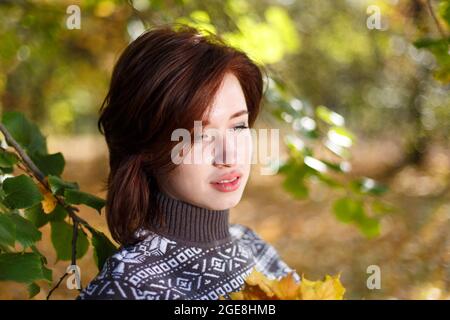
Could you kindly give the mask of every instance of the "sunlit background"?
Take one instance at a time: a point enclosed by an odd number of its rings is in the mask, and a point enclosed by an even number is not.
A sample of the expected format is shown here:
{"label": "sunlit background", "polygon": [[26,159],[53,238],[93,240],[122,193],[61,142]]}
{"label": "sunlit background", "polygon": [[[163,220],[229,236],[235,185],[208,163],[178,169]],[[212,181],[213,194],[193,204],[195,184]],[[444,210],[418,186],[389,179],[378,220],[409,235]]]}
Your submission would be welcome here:
{"label": "sunlit background", "polygon": [[[276,248],[285,261],[308,279],[320,279],[326,274],[340,274],[348,299],[450,299],[450,100],[450,60],[448,43],[450,12],[450,1],[396,0],[249,0],[93,1],[45,1],[4,1],[0,2],[0,106],[2,111],[21,111],[38,124],[45,135],[51,152],[62,152],[66,160],[64,179],[78,182],[82,190],[104,197],[103,183],[108,173],[108,156],[105,142],[97,130],[98,110],[106,94],[113,65],[124,47],[148,28],[161,23],[182,22],[219,34],[230,44],[243,50],[266,69],[270,78],[262,113],[256,127],[281,129],[283,142],[282,153],[285,158],[294,150],[302,150],[306,144],[314,151],[314,156],[301,157],[309,168],[321,172],[320,164],[339,160],[339,183],[359,178],[362,187],[370,189],[375,182],[385,187],[382,195],[364,200],[364,205],[372,220],[365,224],[345,223],[335,201],[349,195],[326,179],[327,175],[304,179],[304,173],[293,170],[270,176],[261,175],[256,164],[241,203],[231,210],[231,221],[248,225]],[[70,261],[55,262],[55,253],[50,241],[50,227],[45,225],[38,247],[48,258],[55,282],[64,272]],[[26,287],[12,282],[0,282],[0,299],[27,299]],[[79,261],[83,285],[87,284],[98,272],[90,251]],[[108,235],[104,214],[100,216],[92,209],[82,206],[80,215]],[[370,265],[380,266],[382,288],[370,290],[366,285]],[[80,8],[80,28],[70,29],[68,20],[73,12],[66,11],[71,4]],[[62,286],[54,292],[53,299],[73,299],[78,293]],[[310,133],[328,123],[335,126],[327,132],[328,142]],[[35,299],[45,299],[50,287],[44,283]]]}

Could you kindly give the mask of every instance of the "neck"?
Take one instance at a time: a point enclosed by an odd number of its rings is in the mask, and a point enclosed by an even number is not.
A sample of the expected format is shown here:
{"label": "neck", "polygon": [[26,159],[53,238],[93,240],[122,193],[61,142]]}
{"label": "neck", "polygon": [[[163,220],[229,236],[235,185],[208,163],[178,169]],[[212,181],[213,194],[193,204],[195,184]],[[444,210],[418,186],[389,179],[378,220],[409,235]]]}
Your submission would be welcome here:
{"label": "neck", "polygon": [[151,223],[154,231],[174,240],[179,240],[196,244],[216,244],[219,242],[230,240],[231,236],[229,232],[229,209],[221,210],[213,210],[197,206],[174,198],[163,192],[157,192],[156,197],[157,204],[161,210],[162,216],[162,221],[158,221],[154,218]]}

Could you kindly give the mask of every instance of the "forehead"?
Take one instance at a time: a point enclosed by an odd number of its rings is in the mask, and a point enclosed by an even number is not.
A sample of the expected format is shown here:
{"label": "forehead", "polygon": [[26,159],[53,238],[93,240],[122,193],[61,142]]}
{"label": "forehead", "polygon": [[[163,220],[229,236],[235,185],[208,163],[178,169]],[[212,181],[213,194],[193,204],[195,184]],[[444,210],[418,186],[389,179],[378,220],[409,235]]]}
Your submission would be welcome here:
{"label": "forehead", "polygon": [[210,108],[209,117],[208,119],[210,123],[221,123],[227,120],[234,114],[242,110],[247,110],[247,107],[244,94],[241,86],[238,79],[231,73],[227,73],[224,78],[223,82],[217,92],[213,102]]}

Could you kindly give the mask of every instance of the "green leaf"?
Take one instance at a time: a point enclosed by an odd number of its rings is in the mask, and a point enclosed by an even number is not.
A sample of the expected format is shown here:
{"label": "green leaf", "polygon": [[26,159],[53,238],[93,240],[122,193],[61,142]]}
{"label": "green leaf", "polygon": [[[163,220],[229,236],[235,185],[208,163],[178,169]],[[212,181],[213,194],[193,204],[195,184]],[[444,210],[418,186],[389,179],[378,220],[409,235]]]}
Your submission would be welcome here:
{"label": "green leaf", "polygon": [[32,283],[28,285],[28,289],[29,299],[33,298],[35,296],[40,292],[40,288],[37,284],[33,282],[34,283]]}
{"label": "green leaf", "polygon": [[371,238],[372,238],[379,235],[380,233],[380,224],[378,219],[370,217],[368,217],[365,215],[358,217],[356,220],[356,224],[366,237]]}
{"label": "green leaf", "polygon": [[317,177],[317,178],[328,186],[332,188],[344,188],[343,184],[338,181],[334,179],[330,176],[325,175],[317,172],[313,175]]}
{"label": "green leaf", "polygon": [[34,153],[29,155],[38,168],[43,172],[45,176],[50,175],[60,176],[64,169],[65,164],[65,160],[62,154],[58,153],[47,155],[43,155],[39,153]]}
{"label": "green leaf", "polygon": [[0,167],[0,173],[3,174],[10,174],[14,172],[14,168],[12,167]]}
{"label": "green leaf", "polygon": [[343,171],[341,165],[338,163],[336,163],[322,159],[320,160],[327,165],[327,167],[336,172],[342,173]]}
{"label": "green leaf", "polygon": [[383,202],[376,199],[372,202],[372,212],[374,212],[376,214],[381,215],[395,212],[395,210],[396,208],[392,205],[388,203]]}
{"label": "green leaf", "polygon": [[57,203],[54,210],[47,215],[49,221],[63,221],[67,215],[69,213],[64,209],[65,208],[58,203]]}
{"label": "green leaf", "polygon": [[26,208],[30,207],[38,203],[44,199],[38,188],[30,177],[22,174],[16,177],[8,178],[4,180],[3,185],[3,189],[5,192],[6,197],[4,203],[9,207],[13,209]]}
{"label": "green leaf", "polygon": [[12,213],[13,214],[8,214],[11,219],[15,224],[16,234],[16,240],[25,248],[29,247],[41,239],[42,234],[33,224],[32,222],[24,218],[18,214]]}
{"label": "green leaf", "polygon": [[29,208],[25,209],[25,215],[29,221],[30,220],[37,228],[40,228],[45,225],[49,221],[48,219],[48,215],[43,211],[41,203],[37,203],[37,204]]}
{"label": "green leaf", "polygon": [[449,56],[450,37],[440,39],[434,39],[426,38],[417,40],[414,44],[417,48],[425,48],[431,52],[434,56],[436,60],[436,67],[434,68],[433,75],[436,79],[446,84],[450,82],[450,54]]}
{"label": "green leaf", "polygon": [[348,148],[352,145],[355,139],[354,135],[348,130],[344,127],[334,126],[329,129],[328,134],[328,138],[332,143],[341,147]]}
{"label": "green leaf", "polygon": [[52,270],[48,268],[44,265],[42,267],[43,275],[43,279],[50,283],[52,282]]}
{"label": "green leaf", "polygon": [[440,1],[438,10],[439,14],[444,20],[447,24],[449,27],[450,25],[450,1],[446,0],[442,0],[444,1]]}
{"label": "green leaf", "polygon": [[9,216],[10,215],[4,214],[0,214],[0,244],[4,246],[14,246],[15,240],[16,228],[14,223]]}
{"label": "green leaf", "polygon": [[333,209],[335,215],[339,221],[346,223],[352,222],[359,217],[364,215],[363,203],[361,201],[352,199],[347,197],[338,199],[334,202]]}
{"label": "green leaf", "polygon": [[298,136],[290,134],[289,134],[285,136],[284,140],[286,144],[286,145],[294,155],[300,155],[304,149],[304,144],[303,140],[298,137]]}
{"label": "green leaf", "polygon": [[63,180],[59,177],[53,175],[49,175],[48,178],[48,182],[53,194],[58,195],[63,195],[65,189],[72,189],[79,190],[79,188],[78,183],[74,182],[68,182]]}
{"label": "green leaf", "polygon": [[305,166],[293,165],[286,168],[286,177],[282,185],[286,191],[290,192],[293,196],[299,199],[305,199],[308,195],[308,189],[304,182],[305,170]]}
{"label": "green leaf", "polygon": [[84,204],[97,210],[99,214],[101,213],[101,209],[103,208],[105,204],[105,200],[90,194],[77,190],[70,189],[66,189],[64,193],[65,199],[69,204]]}
{"label": "green leaf", "polygon": [[436,47],[445,46],[447,43],[446,39],[438,39],[426,38],[422,38],[417,40],[412,44],[415,46],[415,47],[420,49],[423,48],[431,48]]}
{"label": "green leaf", "polygon": [[[51,240],[57,254],[57,261],[62,260],[71,260],[72,246],[72,242],[73,226],[63,221],[51,221]],[[76,247],[77,255],[76,254],[77,259],[83,257],[86,253],[88,249],[89,243],[87,238],[80,228],[78,232]]]}
{"label": "green leaf", "polygon": [[345,197],[340,199],[336,200],[333,206],[333,210],[338,220],[339,220],[345,223],[354,223],[361,231],[366,237],[371,238],[375,236],[379,235],[379,220],[375,218],[369,217],[365,214],[362,200],[356,200],[349,198]]}
{"label": "green leaf", "polygon": [[276,167],[276,171],[278,174],[285,173],[289,171],[289,167],[293,165],[291,160],[288,161],[284,160],[280,160],[278,164],[278,167]]}
{"label": "green leaf", "polygon": [[42,154],[47,154],[47,147],[46,143],[45,138],[40,131],[38,127],[34,124],[30,122],[26,118],[22,113],[14,111],[3,112],[2,122],[10,133],[19,144],[29,153],[39,152]]}
{"label": "green leaf", "polygon": [[305,156],[303,160],[305,165],[305,169],[308,172],[313,175],[327,172],[327,168],[326,164],[321,161],[321,160],[311,156]]}
{"label": "green leaf", "polygon": [[31,246],[32,251],[39,256],[40,256],[42,264],[43,279],[47,281],[50,285],[52,281],[52,270],[47,268],[45,265],[47,264],[47,258],[37,249],[35,245]]}
{"label": "green leaf", "polygon": [[331,110],[324,106],[319,106],[315,109],[316,115],[317,117],[323,121],[330,125],[341,126],[343,126],[345,122],[344,118],[339,114]]}
{"label": "green leaf", "polygon": [[43,264],[47,264],[48,262],[47,263],[47,258],[39,251],[35,245],[32,245],[31,248],[32,252],[36,253],[36,254],[40,255],[41,259],[42,260]]}
{"label": "green leaf", "polygon": [[30,283],[37,280],[46,279],[46,276],[44,275],[43,266],[41,258],[38,254],[34,253],[2,253],[0,256],[0,281],[13,281],[23,283]]}
{"label": "green leaf", "polygon": [[104,233],[95,230],[92,234],[92,244],[94,248],[94,258],[96,262],[98,269],[102,270],[105,261],[117,251],[117,249],[113,243],[108,239]]}
{"label": "green leaf", "polygon": [[0,167],[5,168],[10,168],[14,166],[18,161],[19,160],[16,154],[7,151],[1,150],[0,151]]}

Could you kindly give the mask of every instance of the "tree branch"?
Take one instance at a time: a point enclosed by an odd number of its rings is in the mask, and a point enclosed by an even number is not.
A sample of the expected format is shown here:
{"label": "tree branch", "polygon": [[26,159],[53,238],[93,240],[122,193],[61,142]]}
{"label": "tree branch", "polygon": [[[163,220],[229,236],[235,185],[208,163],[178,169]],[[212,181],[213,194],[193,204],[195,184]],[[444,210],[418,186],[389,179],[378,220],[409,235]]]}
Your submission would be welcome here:
{"label": "tree branch", "polygon": [[[34,163],[25,151],[8,131],[4,124],[0,123],[0,130],[3,134],[8,145],[12,146],[19,156],[20,161],[24,167],[18,165],[20,168],[40,182],[50,193],[51,189],[46,179],[46,177],[38,167]],[[72,265],[76,265],[76,246],[80,224],[85,226],[89,231],[94,232],[95,230],[89,223],[77,215],[78,208],[72,206],[66,203],[61,197],[54,195],[54,196],[57,201],[68,213],[73,223],[72,246],[71,261]],[[49,292],[46,299],[48,300],[55,289],[59,287],[60,284],[69,273],[65,272],[56,285]]]}
{"label": "tree branch", "polygon": [[[6,128],[4,124],[0,123],[0,130],[3,134],[8,145],[12,146],[19,155],[20,160],[27,169],[29,173],[50,192],[52,191],[46,180],[45,176],[35,164],[23,149],[12,136]],[[78,208],[72,206],[68,204],[60,197],[53,195],[57,201],[69,214],[72,219],[83,225],[91,231],[95,231],[93,227],[89,225],[89,223],[75,213],[79,211]]]}
{"label": "tree branch", "polygon": [[436,25],[439,32],[444,39],[448,38],[447,37],[447,36],[439,22],[439,21],[436,16],[433,9],[431,2],[431,0],[427,0],[426,3],[432,17]]}
{"label": "tree branch", "polygon": [[[72,243],[71,264],[72,266],[76,266],[76,246],[78,235],[79,229],[79,222],[75,220],[73,220],[73,226]],[[53,291],[57,289],[62,281],[63,281],[65,277],[69,275],[66,271],[63,275],[59,280],[58,282],[49,292],[46,299],[49,300],[50,296],[52,295]],[[81,290],[81,288],[78,289]],[[80,285],[81,287],[81,282]]]}
{"label": "tree branch", "polygon": [[56,290],[59,286],[60,284],[68,274],[69,273],[65,272],[62,277],[61,277],[57,283],[49,292],[46,298],[48,301],[54,290]]}
{"label": "tree branch", "polygon": [[72,253],[71,257],[72,259],[71,261],[72,265],[76,265],[76,245],[78,234],[78,223],[77,221],[73,221],[73,225],[72,244]]}

